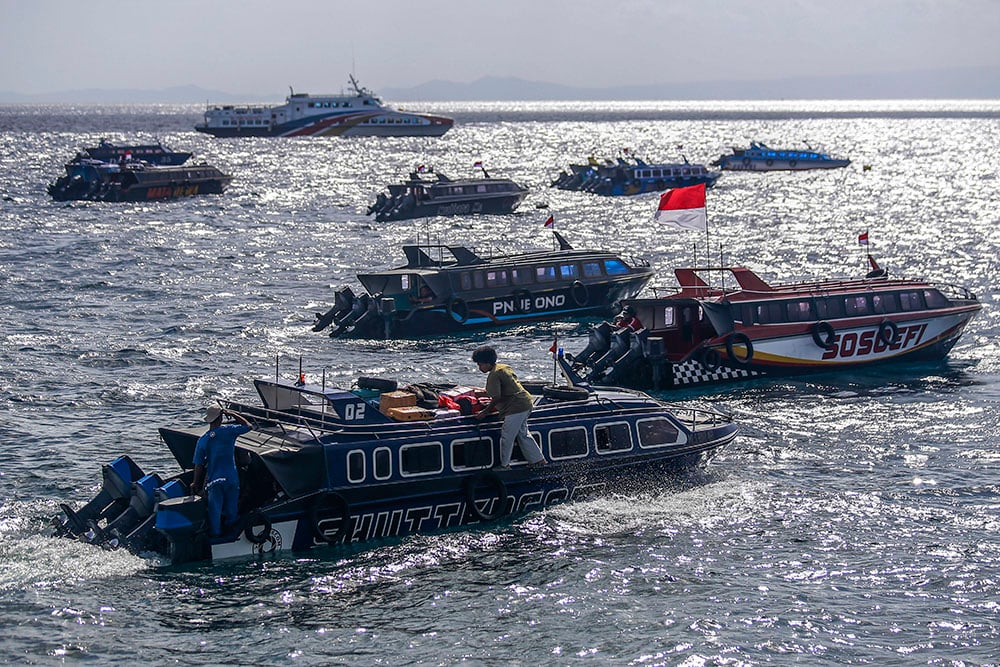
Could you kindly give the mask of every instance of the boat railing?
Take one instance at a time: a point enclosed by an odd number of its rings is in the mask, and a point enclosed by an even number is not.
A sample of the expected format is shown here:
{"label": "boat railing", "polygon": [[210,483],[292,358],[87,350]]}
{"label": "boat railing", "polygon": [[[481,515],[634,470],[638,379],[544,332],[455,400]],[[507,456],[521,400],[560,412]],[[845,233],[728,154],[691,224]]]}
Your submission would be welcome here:
{"label": "boat railing", "polygon": [[952,300],[979,301],[977,295],[966,287],[949,283],[930,283],[932,287],[938,290],[946,297]]}

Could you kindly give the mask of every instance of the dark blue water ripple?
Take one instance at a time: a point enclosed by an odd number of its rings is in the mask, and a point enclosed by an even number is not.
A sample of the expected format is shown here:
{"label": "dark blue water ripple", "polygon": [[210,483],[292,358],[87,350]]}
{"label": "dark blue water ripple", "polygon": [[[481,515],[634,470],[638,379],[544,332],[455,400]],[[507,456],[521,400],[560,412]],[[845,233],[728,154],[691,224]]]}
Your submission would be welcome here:
{"label": "dark blue water ripple", "polygon": [[[16,663],[347,664],[512,664],[579,662],[642,665],[777,664],[997,664],[1000,563],[1000,411],[997,290],[997,163],[991,160],[1000,132],[996,103],[566,103],[427,105],[460,121],[442,140],[214,140],[191,131],[201,109],[190,106],[0,106],[0,612],[0,656]],[[554,334],[571,350],[583,345],[584,325],[565,323],[457,338],[397,342],[335,341],[309,331],[313,312],[328,308],[334,287],[351,282],[355,271],[401,263],[400,244],[421,238],[513,251],[550,244],[541,224],[548,212],[576,245],[609,247],[649,257],[667,285],[672,267],[706,255],[702,235],[667,234],[651,225],[655,196],[622,200],[549,190],[546,184],[568,162],[629,148],[650,159],[706,161],[752,139],[781,145],[807,141],[856,161],[837,173],[726,174],[709,196],[713,256],[748,265],[772,281],[862,272],[856,234],[869,229],[879,259],[897,274],[967,285],[986,306],[946,362],[873,372],[732,385],[716,393],[673,393],[671,401],[707,401],[734,414],[742,425],[741,438],[701,475],[506,521],[489,529],[389,541],[371,547],[181,569],[159,568],[157,561],[47,537],[46,523],[61,501],[83,502],[96,491],[101,464],[126,451],[148,470],[172,471],[172,460],[155,436],[160,424],[195,425],[202,406],[219,397],[249,398],[251,379],[303,366],[309,378],[347,384],[360,375],[481,382],[468,356],[483,341],[494,343],[525,378],[552,377],[548,348]],[[74,151],[105,136],[115,140],[159,138],[237,176],[227,195],[153,204],[53,203],[44,190]],[[363,212],[380,187],[422,163],[462,176],[478,161],[533,188],[525,207],[515,216],[474,220],[435,219],[375,224]]]}

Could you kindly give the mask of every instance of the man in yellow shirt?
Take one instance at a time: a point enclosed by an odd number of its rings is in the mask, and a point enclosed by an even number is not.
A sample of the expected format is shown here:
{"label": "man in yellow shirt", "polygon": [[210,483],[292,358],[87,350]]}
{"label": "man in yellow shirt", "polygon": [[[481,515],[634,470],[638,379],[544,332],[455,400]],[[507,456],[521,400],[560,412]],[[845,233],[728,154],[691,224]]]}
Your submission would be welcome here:
{"label": "man in yellow shirt", "polygon": [[500,463],[494,468],[500,470],[509,470],[513,447],[515,441],[532,467],[548,465],[536,442],[527,431],[527,421],[532,409],[533,402],[531,396],[518,381],[511,367],[504,364],[497,364],[497,352],[492,346],[481,346],[474,351],[472,359],[482,373],[488,373],[485,389],[492,401],[474,417],[481,420],[495,411],[504,419],[501,431],[500,454]]}

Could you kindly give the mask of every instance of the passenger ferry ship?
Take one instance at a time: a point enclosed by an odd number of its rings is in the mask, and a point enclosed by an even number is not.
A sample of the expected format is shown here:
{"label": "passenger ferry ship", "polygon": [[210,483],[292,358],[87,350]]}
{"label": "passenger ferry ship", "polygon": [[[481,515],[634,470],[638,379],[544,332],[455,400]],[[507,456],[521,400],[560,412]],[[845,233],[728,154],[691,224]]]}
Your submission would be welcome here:
{"label": "passenger ferry ship", "polygon": [[[507,470],[491,469],[499,460],[500,418],[481,420],[457,410],[421,408],[410,391],[393,391],[397,382],[374,377],[351,391],[306,383],[300,373],[299,380],[256,380],[261,406],[222,401],[221,407],[248,420],[253,429],[236,440],[236,456],[240,489],[239,518],[216,536],[208,535],[206,499],[192,493],[194,447],[206,428],[160,428],[160,434],[181,470],[167,478],[144,470],[124,454],[102,468],[103,487],[91,501],[75,510],[65,503],[55,520],[56,534],[107,548],[124,547],[138,554],[159,554],[172,564],[274,553],[488,524],[506,516],[561,503],[662,482],[668,474],[707,463],[716,452],[735,438],[737,427],[730,417],[713,410],[674,407],[641,393],[624,390],[588,390],[575,387],[532,387],[534,409],[526,425],[549,463],[535,468],[517,455]],[[477,389],[435,384],[434,395],[473,399]]]}
{"label": "passenger ferry ship", "polygon": [[824,153],[810,150],[773,149],[761,143],[751,142],[750,149],[733,149],[733,154],[721,156],[711,164],[723,170],[744,171],[808,170],[815,169],[829,169],[847,167],[850,163],[850,159],[834,158]]}
{"label": "passenger ferry ship", "polygon": [[373,136],[441,136],[451,128],[454,121],[447,117],[406,112],[387,107],[370,91],[360,86],[354,77],[349,76],[353,94],[319,95],[292,92],[286,99],[286,104],[277,106],[255,105],[226,105],[213,107],[204,113],[204,122],[195,126],[195,130],[219,137]]}
{"label": "passenger ferry ship", "polygon": [[334,306],[324,314],[318,313],[313,331],[321,331],[332,324],[331,337],[410,338],[581,316],[611,314],[618,301],[636,296],[653,276],[648,261],[601,250],[576,250],[557,232],[553,231],[560,249],[484,257],[463,246],[429,245],[405,245],[406,266],[356,276],[367,292],[356,296],[349,286],[336,291]]}
{"label": "passenger ferry ship", "polygon": [[[745,267],[681,268],[674,271],[681,290],[664,297],[626,300],[644,327],[638,330],[614,329],[606,323],[592,329],[588,345],[577,355],[561,360],[564,370],[579,382],[657,389],[679,388],[753,378],[851,369],[894,362],[941,359],[948,354],[966,326],[982,307],[976,296],[964,287],[904,279],[890,279],[869,255],[872,271],[863,279],[815,281],[771,286]],[[706,277],[723,273],[737,288],[711,287]]]}
{"label": "passenger ferry ship", "polygon": [[702,184],[711,188],[722,174],[707,169],[703,164],[677,163],[649,164],[638,158],[633,158],[633,164],[620,157],[615,161],[608,160],[603,164],[591,157],[586,165],[570,165],[570,173],[563,171],[551,184],[558,189],[583,191],[605,196],[628,196]]}

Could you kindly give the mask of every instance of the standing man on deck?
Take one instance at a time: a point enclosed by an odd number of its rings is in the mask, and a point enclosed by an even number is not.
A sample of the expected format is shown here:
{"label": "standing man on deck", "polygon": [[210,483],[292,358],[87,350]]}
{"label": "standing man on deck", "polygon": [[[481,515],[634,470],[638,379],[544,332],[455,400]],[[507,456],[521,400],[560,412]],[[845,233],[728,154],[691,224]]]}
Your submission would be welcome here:
{"label": "standing man on deck", "polygon": [[[211,406],[206,410],[205,419],[210,425],[209,430],[198,439],[194,455],[194,476],[192,487],[194,493],[199,495],[207,490],[210,534],[216,536],[222,533],[223,517],[226,525],[231,525],[238,517],[239,480],[235,462],[235,443],[237,437],[252,430],[250,424],[243,416],[216,406]],[[223,425],[221,419],[227,414],[240,423]]]}

